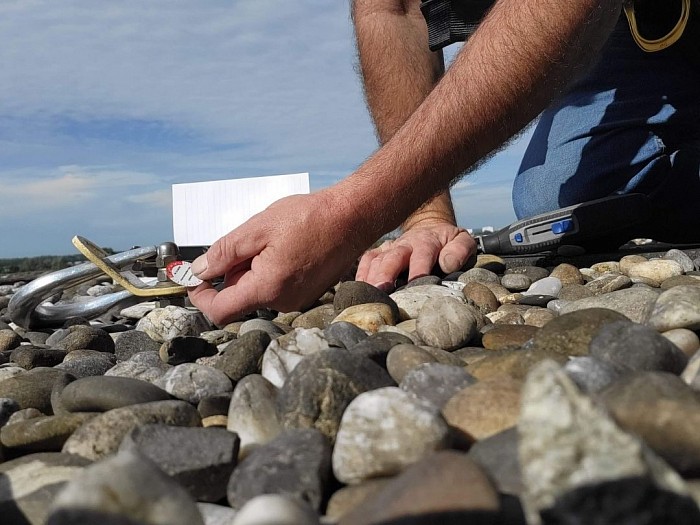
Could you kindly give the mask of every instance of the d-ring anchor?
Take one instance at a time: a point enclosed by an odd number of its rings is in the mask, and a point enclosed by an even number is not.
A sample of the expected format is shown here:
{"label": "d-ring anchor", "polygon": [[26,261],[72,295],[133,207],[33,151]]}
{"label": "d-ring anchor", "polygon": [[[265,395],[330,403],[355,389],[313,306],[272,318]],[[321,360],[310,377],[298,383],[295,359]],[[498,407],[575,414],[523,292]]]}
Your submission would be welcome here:
{"label": "d-ring anchor", "polygon": [[[136,263],[149,260],[165,252],[172,252],[174,243],[165,243],[159,246],[140,247],[109,256],[95,245],[86,239],[76,236],[73,240],[74,245],[92,262],[88,262],[41,276],[19,289],[11,298],[8,307],[9,318],[17,325],[26,328],[54,327],[63,325],[67,320],[80,317],[89,319],[99,316],[118,304],[134,296],[152,298],[186,294],[186,288],[176,285],[168,281],[160,281],[154,286],[148,286],[127,269]],[[106,295],[92,298],[86,301],[68,304],[48,304],[48,299],[69,288],[86,282],[104,273],[107,274],[126,289]]]}

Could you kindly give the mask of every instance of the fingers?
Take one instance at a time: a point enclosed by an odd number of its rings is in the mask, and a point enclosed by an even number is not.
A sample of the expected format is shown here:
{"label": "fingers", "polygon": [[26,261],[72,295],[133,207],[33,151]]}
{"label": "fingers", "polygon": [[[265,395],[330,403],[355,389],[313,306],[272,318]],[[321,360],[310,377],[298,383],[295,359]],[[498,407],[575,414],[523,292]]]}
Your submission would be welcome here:
{"label": "fingers", "polygon": [[373,260],[380,255],[381,251],[377,248],[369,250],[362,255],[358,265],[358,268],[356,274],[356,280],[361,281],[367,281],[367,277],[369,273],[371,265]]}
{"label": "fingers", "polygon": [[260,298],[258,294],[258,283],[251,271],[243,271],[235,274],[230,280],[235,283],[219,291],[206,282],[196,288],[188,290],[189,297],[193,305],[206,314],[210,321],[219,326],[223,326],[239,317],[243,314],[251,311],[261,306]]}
{"label": "fingers", "polygon": [[441,268],[445,273],[449,273],[454,272],[462,268],[469,258],[476,250],[476,243],[472,237],[465,231],[461,231],[455,238],[448,242],[440,252],[438,260]]}
{"label": "fingers", "polygon": [[255,234],[256,229],[251,227],[246,223],[218,240],[202,255],[193,261],[192,270],[197,277],[204,280],[222,276],[238,265],[244,263],[262,251],[264,247]]}
{"label": "fingers", "polygon": [[380,254],[372,259],[365,281],[372,285],[384,290],[388,290],[393,289],[395,280],[402,271],[409,267],[412,251],[411,247],[397,244],[387,251]]}

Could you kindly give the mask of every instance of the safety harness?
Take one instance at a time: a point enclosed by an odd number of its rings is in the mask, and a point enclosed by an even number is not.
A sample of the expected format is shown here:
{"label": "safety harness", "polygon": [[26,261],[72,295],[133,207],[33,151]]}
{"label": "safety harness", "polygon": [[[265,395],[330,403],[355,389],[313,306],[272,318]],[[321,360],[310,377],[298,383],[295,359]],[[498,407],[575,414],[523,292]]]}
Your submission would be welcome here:
{"label": "safety harness", "polygon": [[[657,52],[662,51],[676,44],[683,48],[691,60],[700,62],[700,0],[625,0],[624,11],[634,40],[640,48],[646,52]],[[436,51],[452,43],[466,41],[476,29],[496,0],[424,0],[421,4],[421,10],[426,20],[428,28],[430,49]]]}

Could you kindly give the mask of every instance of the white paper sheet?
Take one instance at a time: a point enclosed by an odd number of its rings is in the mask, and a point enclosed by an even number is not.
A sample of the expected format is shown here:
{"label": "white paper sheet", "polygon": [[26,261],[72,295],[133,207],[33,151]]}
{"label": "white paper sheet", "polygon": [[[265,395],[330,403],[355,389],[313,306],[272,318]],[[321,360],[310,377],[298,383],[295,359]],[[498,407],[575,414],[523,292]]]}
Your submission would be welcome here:
{"label": "white paper sheet", "polygon": [[174,241],[180,246],[209,246],[218,239],[279,199],[294,194],[307,194],[310,190],[308,173],[295,174],[179,184],[172,185]]}

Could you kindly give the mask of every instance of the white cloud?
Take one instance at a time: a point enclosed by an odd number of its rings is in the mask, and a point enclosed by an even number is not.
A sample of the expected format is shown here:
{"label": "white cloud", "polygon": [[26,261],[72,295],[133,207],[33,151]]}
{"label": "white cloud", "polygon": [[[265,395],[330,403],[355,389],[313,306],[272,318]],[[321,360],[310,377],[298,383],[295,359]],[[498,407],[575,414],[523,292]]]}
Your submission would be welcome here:
{"label": "white cloud", "polygon": [[127,196],[126,200],[131,203],[140,204],[162,208],[172,209],[172,190],[157,190],[155,191]]}

